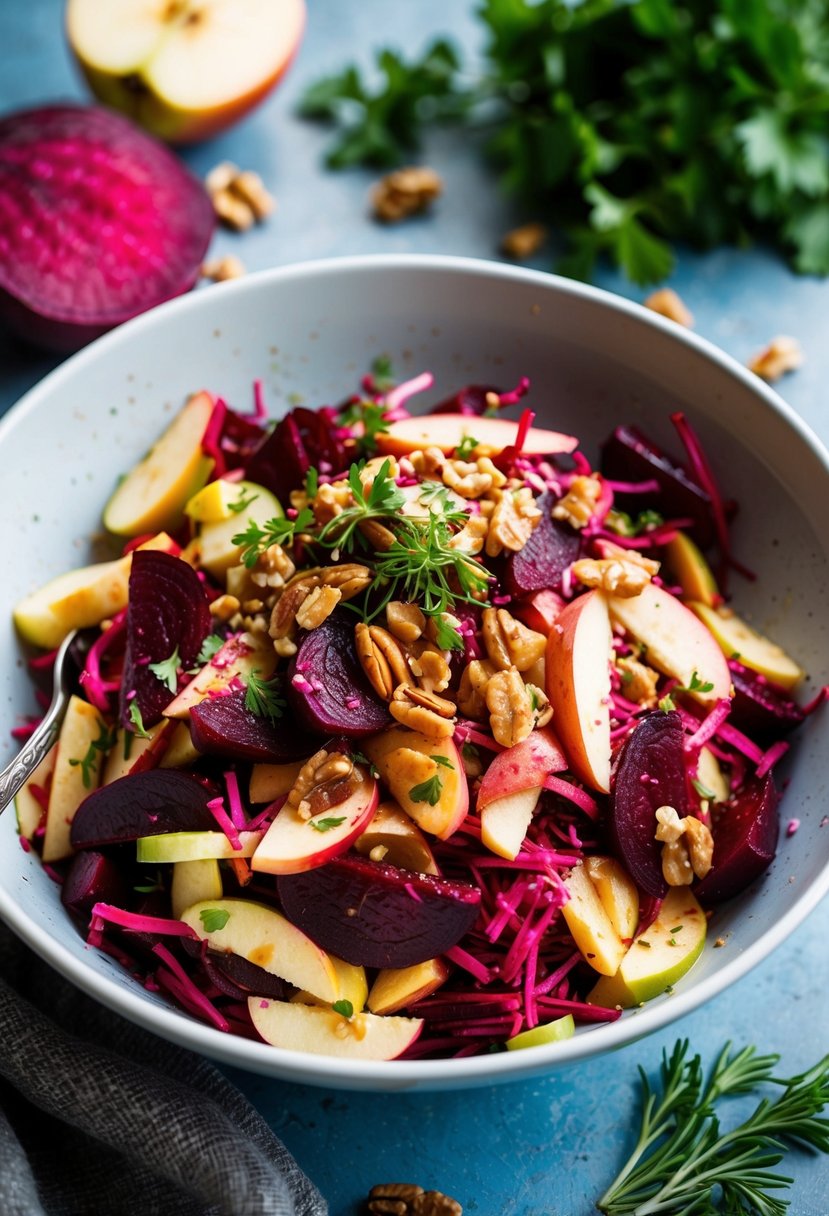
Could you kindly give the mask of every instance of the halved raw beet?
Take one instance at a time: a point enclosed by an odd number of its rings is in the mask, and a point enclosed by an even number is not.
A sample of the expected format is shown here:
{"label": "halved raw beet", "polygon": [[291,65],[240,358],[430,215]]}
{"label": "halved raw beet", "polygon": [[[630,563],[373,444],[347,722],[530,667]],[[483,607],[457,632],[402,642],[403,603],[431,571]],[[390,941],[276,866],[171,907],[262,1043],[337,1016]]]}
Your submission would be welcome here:
{"label": "halved raw beet", "polygon": [[682,818],[689,812],[683,745],[684,732],[680,715],[675,711],[655,711],[642,720],[625,742],[620,755],[611,792],[611,837],[615,852],[642,891],[658,899],[668,892],[661,865],[661,844],[655,840],[656,810],[663,805],[672,806]]}
{"label": "halved raw beet", "polygon": [[762,675],[733,661],[729,665],[735,692],[732,703],[731,720],[737,727],[762,744],[770,744],[802,723],[805,718],[804,712],[784,689],[772,683]]}
{"label": "halved raw beet", "polygon": [[129,581],[127,621],[127,637],[120,700],[120,720],[126,729],[135,729],[130,717],[130,706],[134,700],[141,713],[143,725],[148,727],[158,722],[177,691],[151,670],[150,665],[166,661],[178,650],[178,668],[185,671],[194,666],[202,644],[213,626],[203,585],[196,573],[185,561],[160,551],[138,549],[133,555]]}
{"label": "halved raw beet", "polygon": [[541,519],[523,549],[509,557],[506,567],[506,586],[512,595],[520,596],[544,589],[561,590],[561,579],[564,572],[579,556],[581,543],[579,533],[565,521],[552,518],[551,512],[557,500],[553,494],[545,492],[536,502],[542,513]]}
{"label": "halved raw beet", "polygon": [[288,714],[274,721],[245,708],[245,690],[240,689],[221,696],[209,697],[190,708],[190,731],[194,746],[202,753],[236,759],[276,763],[308,757],[318,746],[318,742],[300,729]]}
{"label": "halved raw beet", "polygon": [[339,473],[346,467],[347,458],[330,411],[296,408],[288,413],[254,453],[246,465],[246,478],[272,491],[280,501],[287,504],[291,490],[302,488],[306,474],[311,466],[318,468],[328,466],[328,472]]}
{"label": "halved raw beet", "polygon": [[87,849],[133,841],[141,837],[173,832],[216,830],[216,820],[207,808],[207,802],[217,795],[217,790],[195,778],[170,770],[150,770],[139,774],[129,774],[93,791],[80,806],[71,825],[71,842],[74,849]]}
{"label": "halved raw beet", "polygon": [[61,888],[61,902],[70,910],[84,917],[89,915],[95,903],[102,902],[121,907],[126,905],[128,892],[125,880],[120,867],[113,859],[98,851],[88,850],[77,854],[72,860]]}
{"label": "halved raw beet", "polygon": [[713,827],[714,847],[712,868],[706,876],[693,890],[702,903],[718,903],[739,894],[766,870],[775,856],[779,834],[779,795],[770,772],[761,780],[752,779],[741,792],[719,808]]}
{"label": "halved raw beet", "polygon": [[456,944],[474,924],[480,904],[481,890],[466,883],[400,869],[386,864],[351,855],[334,859],[322,867],[299,874],[279,876],[276,884],[286,917],[326,951],[354,965],[382,968],[403,968],[436,957]]}
{"label": "halved raw beet", "polygon": [[303,638],[290,666],[286,696],[301,728],[315,734],[331,735],[336,734],[351,738],[367,736],[381,730],[392,721],[385,706],[374,694],[357,659],[354,641],[354,618],[351,613],[335,613]]}
{"label": "halved raw beet", "polygon": [[193,287],[216,222],[212,206],[203,187],[172,153],[125,118],[103,109],[63,104],[10,114],[0,124],[0,317],[23,338],[59,350],[73,350],[132,317]]}
{"label": "halved raw beet", "polygon": [[618,426],[601,448],[601,471],[609,479],[630,482],[658,481],[660,489],[657,495],[649,494],[643,496],[620,494],[618,502],[626,510],[636,511],[655,506],[665,517],[691,518],[694,522],[691,532],[698,544],[704,549],[714,541],[715,535],[710,496],[694,482],[683,467],[671,459],[654,444],[636,426]]}

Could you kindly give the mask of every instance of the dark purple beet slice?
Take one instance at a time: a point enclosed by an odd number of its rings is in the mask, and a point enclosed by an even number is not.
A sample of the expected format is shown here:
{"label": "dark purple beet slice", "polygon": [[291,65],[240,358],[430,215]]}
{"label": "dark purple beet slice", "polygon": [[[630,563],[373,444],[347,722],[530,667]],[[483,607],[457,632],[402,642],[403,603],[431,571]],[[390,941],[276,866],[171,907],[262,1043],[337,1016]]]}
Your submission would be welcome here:
{"label": "dark purple beet slice", "polygon": [[370,735],[390,724],[391,720],[385,705],[375,696],[363,672],[356,655],[353,632],[355,619],[352,614],[335,612],[320,626],[307,634],[302,640],[290,666],[286,694],[289,706],[301,728],[314,734],[339,735],[354,738]]}
{"label": "dark purple beet slice", "polygon": [[542,517],[524,548],[509,557],[506,566],[506,585],[511,595],[518,596],[549,588],[560,592],[562,573],[579,557],[581,544],[579,533],[564,521],[551,518],[551,511],[557,500],[551,493],[544,493],[538,500],[538,505],[542,511]]}
{"label": "dark purple beet slice", "polygon": [[735,692],[730,718],[734,725],[762,744],[768,745],[803,722],[806,715],[784,689],[770,682],[764,676],[732,661],[730,667]]}
{"label": "dark purple beet slice", "polygon": [[216,221],[206,190],[172,153],[125,118],[100,108],[61,105],[13,113],[0,122],[0,317],[22,337],[58,350],[74,350],[127,319],[190,289],[195,283]]}
{"label": "dark purple beet slice", "polygon": [[493,392],[500,396],[502,390],[492,385],[469,384],[463,387],[451,396],[434,406],[429,412],[435,414],[456,413],[468,416],[482,416],[488,411],[487,395]]}
{"label": "dark purple beet slice", "polygon": [[245,708],[245,691],[241,688],[226,695],[207,698],[190,709],[190,732],[195,747],[202,753],[236,759],[277,763],[309,756],[318,748],[318,741],[305,734],[288,714],[274,721]]}
{"label": "dark purple beet slice", "polygon": [[206,805],[218,792],[194,778],[172,770],[150,770],[139,774],[129,774],[93,791],[79,807],[71,826],[71,843],[75,849],[87,849],[133,841],[141,837],[172,832],[216,830],[216,822]]}
{"label": "dark purple beet slice", "polygon": [[276,884],[286,917],[316,942],[321,948],[352,964],[381,968],[402,968],[436,957],[456,944],[474,924],[480,904],[480,889],[458,881],[398,869],[393,866],[350,855],[340,857],[305,873],[279,876]]}
{"label": "dark purple beet slice", "polygon": [[760,781],[754,779],[741,792],[720,808],[713,828],[714,842],[713,865],[707,876],[695,886],[695,893],[703,904],[722,902],[740,893],[766,870],[775,856],[779,834],[779,795],[770,772]]}
{"label": "dark purple beet slice", "polygon": [[296,408],[285,416],[248,461],[246,468],[246,478],[270,489],[286,505],[290,491],[301,488],[310,466],[332,473],[342,472],[347,463],[345,450],[340,440],[330,411]]}
{"label": "dark purple beet slice", "polygon": [[148,727],[159,721],[176,693],[148,665],[166,661],[178,649],[178,668],[186,670],[194,665],[203,643],[213,624],[203,586],[195,571],[181,559],[156,550],[136,550],[133,555],[129,581],[129,600],[127,618],[127,637],[120,700],[120,720],[129,729],[134,729],[129,714],[133,699],[140,710],[144,727]]}
{"label": "dark purple beet slice", "polygon": [[654,838],[657,825],[655,810],[664,805],[672,806],[682,818],[689,812],[683,747],[683,726],[678,712],[655,711],[643,719],[624,743],[616,769],[611,796],[611,836],[614,850],[638,886],[647,894],[657,898],[663,897],[667,890],[661,864],[661,844]]}
{"label": "dark purple beet slice", "polygon": [[255,995],[277,1000],[287,1000],[294,989],[286,981],[238,955],[208,950],[205,955],[204,964],[208,974],[217,987],[222,988],[223,983],[227,989],[232,987],[246,995]]}
{"label": "dark purple beet slice", "polygon": [[97,851],[78,852],[72,860],[61,889],[61,900],[65,907],[82,916],[88,916],[94,904],[100,901],[122,907],[127,903],[127,888],[121,869],[113,859]]}
{"label": "dark purple beet slice", "polygon": [[710,496],[690,478],[683,467],[672,460],[634,426],[618,426],[601,448],[601,471],[607,477],[614,480],[633,482],[656,480],[660,487],[660,493],[641,496],[620,494],[618,501],[625,510],[636,511],[655,507],[666,517],[693,519],[694,523],[690,531],[699,545],[704,548],[711,544],[715,538]]}

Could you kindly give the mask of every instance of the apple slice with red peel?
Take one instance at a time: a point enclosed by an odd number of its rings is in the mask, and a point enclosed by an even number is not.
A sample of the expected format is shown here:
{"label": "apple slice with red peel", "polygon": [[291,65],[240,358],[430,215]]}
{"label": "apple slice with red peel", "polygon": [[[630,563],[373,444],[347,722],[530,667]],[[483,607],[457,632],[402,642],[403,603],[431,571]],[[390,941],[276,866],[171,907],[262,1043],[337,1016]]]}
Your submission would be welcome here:
{"label": "apple slice with red peel", "polygon": [[[452,739],[435,739],[404,727],[393,727],[363,741],[362,748],[402,809],[425,831],[442,839],[448,839],[462,824],[468,811],[468,786],[460,754]],[[435,802],[428,801],[435,794]]]}
{"label": "apple slice with red peel", "polygon": [[711,705],[718,700],[730,696],[732,683],[727,661],[714,636],[698,617],[665,589],[649,582],[638,596],[627,598],[611,596],[608,601],[611,618],[638,642],[647,647],[647,664],[674,678],[686,689],[693,689],[689,694],[702,704]]}
{"label": "apple slice with red peel", "polygon": [[262,1038],[272,1046],[300,1052],[356,1060],[389,1060],[397,1058],[416,1040],[423,1026],[423,1020],[403,1017],[379,1017],[369,1013],[358,1013],[347,1019],[336,1011],[315,1006],[249,997],[248,1007],[253,1024]]}
{"label": "apple slice with red peel", "polygon": [[379,804],[371,821],[354,843],[354,847],[361,855],[385,862],[401,869],[437,875],[439,870],[431,849],[424,835],[411,818],[394,801],[386,801]]}
{"label": "apple slice with red peel", "polygon": [[360,768],[355,766],[355,785],[347,799],[307,819],[302,818],[295,807],[286,802],[279,811],[252,857],[252,870],[275,874],[292,874],[318,867],[347,850],[370,822],[378,803],[378,784]]}
{"label": "apple slice with red peel", "polygon": [[[459,414],[439,414],[426,417],[414,417],[392,422],[387,431],[377,435],[378,451],[385,455],[403,456],[417,450],[435,446],[449,456],[469,435],[478,441],[478,454],[496,455],[514,443],[520,423],[497,417],[471,417]],[[572,452],[579,443],[575,437],[540,428],[530,428],[522,446],[522,452],[528,455],[552,455]]]}
{"label": "apple slice with red peel", "polygon": [[594,589],[568,604],[553,625],[548,638],[546,657],[546,692],[553,707],[556,732],[574,773],[591,788],[607,794],[610,782],[610,666],[612,638],[607,601],[601,592]]}
{"label": "apple slice with red peel", "polygon": [[567,602],[554,590],[547,588],[528,594],[510,608],[514,615],[530,628],[547,636]]}
{"label": "apple slice with red peel", "polygon": [[567,768],[567,761],[552,731],[547,728],[542,728],[531,733],[526,740],[496,755],[484,776],[477,796],[477,809],[482,821],[482,843],[497,855],[513,860],[519,852],[547,776]]}
{"label": "apple slice with red peel", "polygon": [[372,1013],[385,1016],[397,1012],[430,995],[443,985],[449,977],[451,968],[441,959],[434,958],[407,968],[380,970],[368,995],[368,1008]]}
{"label": "apple slice with red peel", "polygon": [[189,718],[190,708],[207,697],[221,692],[238,677],[243,684],[247,675],[255,671],[262,680],[270,678],[276,666],[276,656],[270,640],[257,635],[232,636],[183,690],[169,703],[164,712],[166,717],[176,719]]}
{"label": "apple slice with red peel", "polygon": [[542,790],[542,786],[534,786],[515,791],[489,802],[480,812],[481,822],[481,841],[484,846],[497,855],[513,861],[520,851]]}
{"label": "apple slice with red peel", "polygon": [[213,136],[241,118],[270,92],[288,67],[300,43],[305,21],[304,0],[178,0],[174,3],[147,4],[146,0],[118,0],[118,4],[101,6],[98,0],[69,0],[66,17],[69,43],[94,95],[107,105],[126,113],[151,132],[172,143],[187,143]]}

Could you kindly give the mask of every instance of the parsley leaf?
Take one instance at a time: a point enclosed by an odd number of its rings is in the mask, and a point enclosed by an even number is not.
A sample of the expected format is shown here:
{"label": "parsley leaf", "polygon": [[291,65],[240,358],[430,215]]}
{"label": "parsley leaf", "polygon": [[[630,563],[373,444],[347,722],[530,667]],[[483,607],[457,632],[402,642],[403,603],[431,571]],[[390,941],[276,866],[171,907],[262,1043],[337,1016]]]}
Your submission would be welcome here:
{"label": "parsley leaf", "polygon": [[196,660],[197,667],[206,665],[221,648],[224,643],[224,639],[218,634],[210,634],[204,640]]}
{"label": "parsley leaf", "polygon": [[274,677],[268,679],[260,678],[259,669],[255,669],[247,675],[244,708],[258,716],[267,718],[272,722],[282,717],[286,704],[285,700],[279,696],[280,686],[278,678]]}
{"label": "parsley leaf", "polygon": [[676,706],[672,697],[668,694],[666,695],[658,701],[658,706],[659,710],[666,713],[675,710]]}
{"label": "parsley leaf", "polygon": [[340,825],[345,820],[345,816],[329,817],[315,820],[311,819],[307,821],[310,827],[318,832],[323,833],[327,832]]}
{"label": "parsley leaf", "polygon": [[242,489],[239,496],[235,501],[228,503],[228,507],[231,512],[238,514],[245,510],[255,501],[259,498],[259,494],[255,492],[247,494]]}
{"label": "parsley leaf", "polygon": [[344,998],[337,1001],[332,1004],[332,1010],[349,1019],[353,1016],[354,1012],[353,1003],[349,1000]]}
{"label": "parsley leaf", "polygon": [[199,916],[206,932],[211,933],[224,929],[228,922],[231,914],[226,909],[212,908],[205,908],[200,911]]}
{"label": "parsley leaf", "polygon": [[148,668],[168,689],[170,693],[175,694],[177,690],[178,678],[178,670],[181,664],[178,644],[169,657],[156,663],[149,663]]}
{"label": "parsley leaf", "polygon": [[136,700],[134,699],[130,702],[129,709],[129,718],[133,725],[133,734],[139,738],[148,739],[151,737],[144,727],[142,714]]}
{"label": "parsley leaf", "polygon": [[439,755],[430,755],[430,759],[440,766],[454,770],[454,766],[447,756]]}
{"label": "parsley leaf", "polygon": [[443,787],[443,783],[436,772],[432,777],[423,782],[416,785],[409,790],[409,796],[415,802],[425,802],[434,807],[439,802]]}
{"label": "parsley leaf", "polygon": [[85,789],[91,789],[94,780],[97,776],[98,768],[101,759],[115,744],[117,733],[115,729],[110,730],[102,720],[98,718],[99,733],[97,738],[90,742],[84,758],[69,758],[69,766],[81,767],[82,781]]}
{"label": "parsley leaf", "polygon": [[260,555],[272,544],[286,545],[293,542],[295,535],[308,529],[314,523],[314,516],[309,508],[303,508],[293,520],[286,517],[275,517],[261,526],[252,520],[248,520],[248,525],[244,532],[237,533],[231,539],[233,544],[240,548],[240,560],[249,570],[255,566]]}
{"label": "parsley leaf", "polygon": [[463,460],[468,460],[472,453],[479,444],[479,441],[475,439],[471,434],[466,434],[455,449],[455,458]]}
{"label": "parsley leaf", "polygon": [[690,681],[687,686],[677,685],[675,691],[692,693],[696,692],[707,693],[712,691],[714,687],[713,682],[701,680],[696,669],[692,673]]}
{"label": "parsley leaf", "polygon": [[716,797],[715,792],[706,787],[698,778],[692,778],[691,781],[692,786],[702,799],[712,800]]}

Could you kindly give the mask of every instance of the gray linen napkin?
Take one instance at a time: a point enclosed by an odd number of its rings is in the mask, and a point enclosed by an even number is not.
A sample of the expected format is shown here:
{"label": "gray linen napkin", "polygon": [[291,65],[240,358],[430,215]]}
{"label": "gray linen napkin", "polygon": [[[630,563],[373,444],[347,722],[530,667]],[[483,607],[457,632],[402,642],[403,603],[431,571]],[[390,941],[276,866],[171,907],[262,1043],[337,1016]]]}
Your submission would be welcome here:
{"label": "gray linen napkin", "polygon": [[133,1026],[80,993],[0,926],[0,1212],[4,1216],[327,1216],[326,1202],[250,1104],[210,1063]]}

